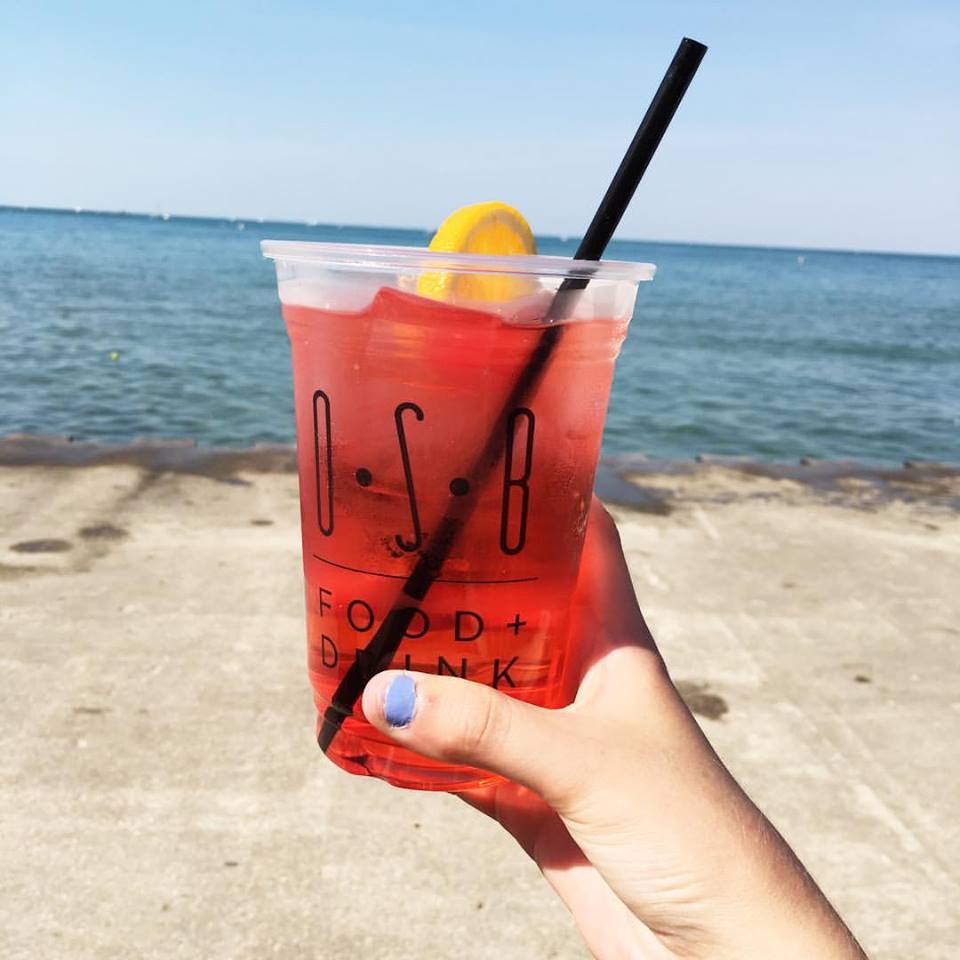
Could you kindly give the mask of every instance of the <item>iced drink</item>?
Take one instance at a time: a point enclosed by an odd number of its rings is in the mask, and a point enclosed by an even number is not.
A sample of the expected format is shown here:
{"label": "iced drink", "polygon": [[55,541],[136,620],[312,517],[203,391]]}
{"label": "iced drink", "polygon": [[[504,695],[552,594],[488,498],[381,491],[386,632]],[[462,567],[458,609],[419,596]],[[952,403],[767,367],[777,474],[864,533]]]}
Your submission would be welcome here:
{"label": "iced drink", "polygon": [[[543,320],[562,277],[577,269],[574,261],[526,256],[505,275],[519,296],[498,303],[442,302],[415,294],[417,275],[426,270],[505,270],[503,258],[461,255],[441,261],[424,250],[267,242],[264,253],[277,259],[282,309],[292,347],[310,674],[319,716],[318,735],[334,715],[337,729],[327,731],[327,754],[352,773],[375,775],[398,785],[426,789],[461,789],[490,780],[488,773],[425,759],[394,744],[365,722],[358,704],[329,709],[349,669],[377,670],[364,660],[366,648],[400,597],[405,582],[453,507],[465,518],[428,590],[406,619],[401,640],[389,666],[464,677],[547,708],[563,706],[563,672],[569,646],[569,605],[577,573],[614,364],[632,312],[638,280],[652,277],[652,267],[636,264],[591,264],[591,284],[571,301],[562,332],[541,377],[527,396],[506,412],[503,406],[544,333]],[[494,430],[496,434],[487,466],[478,473],[475,462]]]}

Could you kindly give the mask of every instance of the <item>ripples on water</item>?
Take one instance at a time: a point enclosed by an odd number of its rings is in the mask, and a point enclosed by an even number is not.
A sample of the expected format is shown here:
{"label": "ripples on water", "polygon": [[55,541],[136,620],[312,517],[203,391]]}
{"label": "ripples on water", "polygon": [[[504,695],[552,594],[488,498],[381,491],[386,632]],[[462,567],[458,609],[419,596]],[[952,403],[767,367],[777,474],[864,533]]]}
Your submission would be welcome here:
{"label": "ripples on water", "polygon": [[[642,286],[632,329],[619,361],[604,443],[607,453],[644,452],[655,458],[674,459],[705,453],[782,460],[805,456],[896,463],[906,458],[960,461],[960,259],[950,258],[621,242],[610,244],[611,258],[654,261],[660,269],[654,283]],[[186,437],[217,446],[293,440],[293,426],[288,346],[279,315],[271,263],[260,259],[258,241],[267,238],[424,245],[430,237],[421,231],[283,224],[187,219],[3,210],[0,217],[0,433],[35,432],[120,442],[140,437]],[[540,252],[571,255],[576,241],[542,238]]]}

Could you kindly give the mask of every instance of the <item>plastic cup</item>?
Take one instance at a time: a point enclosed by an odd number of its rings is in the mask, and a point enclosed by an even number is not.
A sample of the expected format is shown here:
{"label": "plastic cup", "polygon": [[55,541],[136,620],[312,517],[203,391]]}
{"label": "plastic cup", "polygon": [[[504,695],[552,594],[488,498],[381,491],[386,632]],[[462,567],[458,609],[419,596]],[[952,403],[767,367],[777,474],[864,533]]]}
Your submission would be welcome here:
{"label": "plastic cup", "polygon": [[[488,772],[431,761],[394,744],[366,722],[358,704],[343,704],[334,696],[351,666],[370,674],[385,666],[465,677],[545,708],[566,705],[564,674],[571,647],[570,612],[616,355],[633,312],[638,283],[653,277],[653,265],[537,256],[504,257],[437,253],[415,248],[264,241],[263,254],[275,260],[282,311],[291,344],[300,490],[309,669],[321,730],[334,700],[342,716],[326,752],[333,761],[351,773],[377,776],[399,786],[433,790],[464,790],[496,779]],[[389,664],[365,663],[364,651],[399,598],[408,577],[451,510],[463,518],[441,568],[408,618],[399,647]],[[549,313],[564,328],[537,384],[505,417],[504,406],[544,334],[545,316],[565,277],[589,277],[589,284]],[[485,448],[493,451],[479,473],[475,461]],[[417,294],[418,287],[443,296],[442,301]]]}

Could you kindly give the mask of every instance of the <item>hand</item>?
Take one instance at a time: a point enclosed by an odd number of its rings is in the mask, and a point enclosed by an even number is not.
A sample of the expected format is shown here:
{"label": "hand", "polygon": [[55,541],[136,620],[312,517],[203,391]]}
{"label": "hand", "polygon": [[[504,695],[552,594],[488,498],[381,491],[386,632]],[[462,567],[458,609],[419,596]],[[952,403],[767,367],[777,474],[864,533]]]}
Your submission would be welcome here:
{"label": "hand", "polygon": [[[519,842],[569,908],[590,950],[596,958],[696,958],[860,960],[866,957],[785,842],[724,768],[673,686],[638,607],[614,522],[595,500],[589,524],[574,603],[574,628],[580,660],[569,673],[578,684],[570,707],[550,711],[512,699],[492,688],[453,677],[386,671],[369,681],[362,700],[366,719],[403,746],[438,760],[481,767],[508,780],[461,794],[467,802],[500,822]],[[400,675],[394,696],[413,680],[416,702],[409,724],[393,727],[384,716],[385,696]]]}

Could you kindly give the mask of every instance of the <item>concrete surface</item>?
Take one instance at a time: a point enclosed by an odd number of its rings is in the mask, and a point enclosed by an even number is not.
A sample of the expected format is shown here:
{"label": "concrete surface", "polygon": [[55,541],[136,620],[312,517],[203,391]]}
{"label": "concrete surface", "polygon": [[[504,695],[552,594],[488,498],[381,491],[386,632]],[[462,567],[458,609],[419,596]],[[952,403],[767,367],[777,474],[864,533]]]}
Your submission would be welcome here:
{"label": "concrete surface", "polygon": [[[0,955],[4,958],[418,958],[572,958],[586,955],[564,910],[511,839],[453,797],[404,792],[341,772],[320,756],[312,739],[313,711],[305,677],[296,480],[288,473],[254,473],[214,478],[115,466],[0,468]],[[656,515],[616,509],[640,599],[669,664],[724,760],[787,837],[876,960],[953,958],[960,939],[960,801],[958,648],[960,641],[960,515],[940,502],[839,500],[795,483],[711,468],[688,477],[644,477],[643,482],[668,495],[673,511]]]}

